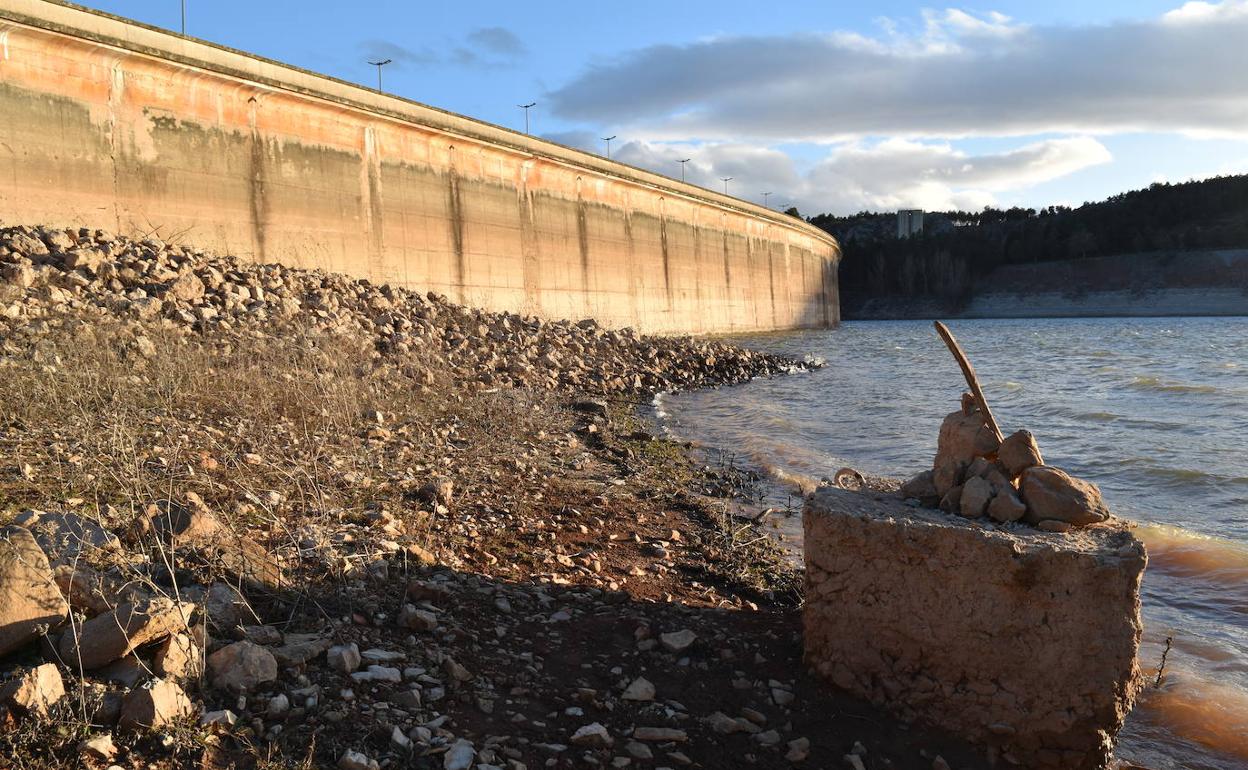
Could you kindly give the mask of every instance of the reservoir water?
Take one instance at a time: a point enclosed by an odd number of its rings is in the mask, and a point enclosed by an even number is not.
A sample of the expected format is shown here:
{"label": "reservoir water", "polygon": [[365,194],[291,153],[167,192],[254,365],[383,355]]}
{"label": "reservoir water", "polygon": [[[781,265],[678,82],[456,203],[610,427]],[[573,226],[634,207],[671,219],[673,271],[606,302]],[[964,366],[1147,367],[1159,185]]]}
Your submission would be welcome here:
{"label": "reservoir water", "polygon": [[[979,372],[988,400],[1005,433],[1026,427],[1036,435],[1047,462],[1098,483],[1116,515],[1134,521],[1150,555],[1143,588],[1144,641],[1140,661],[1151,682],[1120,737],[1118,756],[1157,769],[1227,770],[1248,768],[1248,319],[1167,318],[1163,319],[1068,319],[956,321],[949,324]],[[777,482],[774,495],[781,506],[794,486],[811,484],[845,466],[876,474],[906,477],[931,466],[940,421],[957,407],[964,384],[960,371],[928,321],[848,322],[834,330],[741,337],[735,343],[799,357],[813,355],[827,360],[824,369],[724,388],[660,397],[659,417],[670,432],[710,448],[730,449],[736,460],[767,470]],[[1151,686],[1167,637],[1174,640],[1160,688]],[[800,540],[800,521],[779,520],[781,536]]]}

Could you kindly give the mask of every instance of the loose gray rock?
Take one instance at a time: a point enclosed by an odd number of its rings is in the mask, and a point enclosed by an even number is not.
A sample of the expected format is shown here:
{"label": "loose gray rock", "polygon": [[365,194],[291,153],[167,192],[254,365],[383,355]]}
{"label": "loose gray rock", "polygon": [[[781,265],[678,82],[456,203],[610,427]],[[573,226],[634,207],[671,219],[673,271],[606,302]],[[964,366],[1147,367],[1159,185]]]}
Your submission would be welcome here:
{"label": "loose gray rock", "polygon": [[418,608],[410,604],[405,604],[399,614],[397,621],[401,627],[423,632],[428,632],[436,629],[438,625],[437,616],[432,612]]}
{"label": "loose gray rock", "polygon": [[118,750],[110,733],[103,733],[84,740],[78,745],[81,753],[99,760],[110,760],[117,754]]}
{"label": "loose gray rock", "polygon": [[788,742],[788,751],[785,756],[785,759],[793,763],[801,762],[808,758],[810,750],[810,742],[808,738],[801,737]]}
{"label": "loose gray rock", "polygon": [[591,748],[606,748],[614,745],[614,740],[602,723],[594,722],[576,729],[570,739],[570,744]]}
{"label": "loose gray rock", "polygon": [[163,678],[181,681],[197,680],[203,672],[203,648],[188,634],[174,634],[156,647],[156,652],[152,657],[152,666]]}
{"label": "loose gray rock", "polygon": [[375,760],[370,758],[365,754],[348,749],[340,758],[337,764],[339,770],[379,770],[379,763]]}
{"label": "loose gray rock", "polygon": [[471,742],[464,739],[458,739],[443,756],[443,770],[469,770],[476,755],[476,751]]}
{"label": "loose gray rock", "polygon": [[928,470],[920,473],[910,479],[901,486],[899,492],[904,499],[917,499],[923,506],[932,507],[937,505],[940,499],[934,479],[935,470]]}
{"label": "loose gray rock", "polygon": [[266,709],[266,713],[269,719],[282,719],[289,713],[290,707],[289,697],[285,694],[278,694],[269,699]]}
{"label": "loose gray rock", "polygon": [[932,481],[938,499],[943,499],[951,489],[960,486],[964,478],[968,465],[965,461],[948,460],[941,462],[935,466],[932,472]]}
{"label": "loose gray rock", "polygon": [[120,549],[120,542],[116,535],[95,522],[73,513],[53,513],[35,510],[27,510],[15,517],[13,523],[30,530],[52,564],[64,563],[99,551],[108,552]]}
{"label": "loose gray rock", "polygon": [[226,646],[211,654],[207,660],[210,678],[214,687],[240,693],[249,692],[260,684],[276,680],[278,671],[276,660],[268,649],[248,641],[241,641]]}
{"label": "loose gray rock", "polygon": [[666,633],[660,635],[660,641],[663,647],[670,652],[675,653],[683,652],[695,643],[697,639],[697,634],[688,629],[683,629],[679,631]]}
{"label": "loose gray rock", "polygon": [[630,683],[621,696],[623,700],[637,701],[646,702],[654,700],[656,693],[656,688],[652,683],[643,677],[638,677]]}
{"label": "loose gray rock", "polygon": [[327,653],[327,662],[332,669],[344,674],[349,674],[357,670],[361,663],[361,655],[356,643],[352,643],[345,645],[337,645],[330,648]]}
{"label": "loose gray rock", "polygon": [[688,738],[686,731],[674,728],[642,726],[635,729],[632,737],[637,741],[658,742],[686,742]]}

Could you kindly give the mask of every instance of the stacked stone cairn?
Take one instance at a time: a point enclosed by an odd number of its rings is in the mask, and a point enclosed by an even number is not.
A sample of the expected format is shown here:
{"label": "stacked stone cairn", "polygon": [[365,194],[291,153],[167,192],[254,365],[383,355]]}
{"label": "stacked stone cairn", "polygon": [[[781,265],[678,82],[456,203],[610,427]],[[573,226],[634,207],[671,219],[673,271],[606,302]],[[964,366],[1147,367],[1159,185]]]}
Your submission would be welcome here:
{"label": "stacked stone cairn", "polygon": [[935,508],[971,519],[987,518],[1002,524],[1023,522],[1044,531],[1064,532],[1106,521],[1111,515],[1097,486],[1045,464],[1034,435],[1026,430],[1020,430],[999,441],[969,393],[963,395],[961,409],[946,416],[940,429],[937,452],[932,469],[920,473],[902,485],[900,492],[903,497],[925,507]]}

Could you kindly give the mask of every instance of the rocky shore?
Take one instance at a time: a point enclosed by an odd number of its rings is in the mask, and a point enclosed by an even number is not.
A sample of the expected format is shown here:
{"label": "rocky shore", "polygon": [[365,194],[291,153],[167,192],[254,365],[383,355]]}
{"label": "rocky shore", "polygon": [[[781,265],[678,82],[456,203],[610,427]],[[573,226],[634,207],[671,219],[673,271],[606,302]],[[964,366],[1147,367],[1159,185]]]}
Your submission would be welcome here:
{"label": "rocky shore", "polygon": [[335,275],[241,262],[150,239],[135,241],[97,232],[9,227],[0,234],[0,599],[0,767],[265,767],[414,768],[791,767],[926,768],[982,766],[967,748],[813,682],[802,667],[798,575],[756,524],[733,517],[728,503],[749,481],[732,467],[700,465],[679,445],[657,438],[637,413],[636,403],[655,391],[730,384],[804,365],[710,341],[660,338],[457,307],[443,299]]}
{"label": "rocky shore", "polygon": [[121,332],[131,334],[140,355],[151,351],[152,343],[140,330],[144,321],[183,334],[195,333],[212,342],[214,335],[276,334],[295,326],[302,334],[327,333],[362,336],[385,358],[402,366],[407,374],[428,380],[434,366],[463,382],[475,385],[578,389],[597,394],[634,394],[732,383],[802,365],[773,356],[694,338],[644,337],[630,330],[603,330],[592,319],[571,324],[455,306],[440,296],[373,284],[337,274],[298,270],[277,265],[255,265],[152,239],[136,241],[102,231],[19,228],[0,230],[0,279],[8,284],[6,295],[0,295],[0,329],[6,354],[13,355],[57,325],[101,318],[124,320]]}

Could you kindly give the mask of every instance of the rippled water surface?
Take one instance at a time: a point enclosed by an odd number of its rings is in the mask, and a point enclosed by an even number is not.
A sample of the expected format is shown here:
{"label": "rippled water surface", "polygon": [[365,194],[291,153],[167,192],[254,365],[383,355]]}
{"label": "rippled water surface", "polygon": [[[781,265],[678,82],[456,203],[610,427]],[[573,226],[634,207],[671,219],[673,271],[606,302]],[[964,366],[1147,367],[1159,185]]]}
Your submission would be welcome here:
{"label": "rippled water surface", "polygon": [[[1144,585],[1145,643],[1141,652],[1141,667],[1155,672],[1166,637],[1174,637],[1162,688],[1150,688],[1121,736],[1119,755],[1158,768],[1248,768],[1248,319],[1045,319],[953,322],[951,326],[976,367],[996,417],[1007,434],[1023,426],[1035,432],[1047,462],[1098,483],[1116,514],[1138,521],[1151,558]],[[747,337],[735,340],[749,346],[799,356],[811,354],[827,359],[826,369],[754,382],[738,387],[664,397],[659,411],[670,431],[712,447],[727,448],[782,479],[810,481],[848,465],[872,473],[908,476],[931,465],[941,418],[956,407],[964,385],[961,373],[928,322],[848,322],[837,330]],[[797,522],[788,522],[786,536],[801,536]]]}

